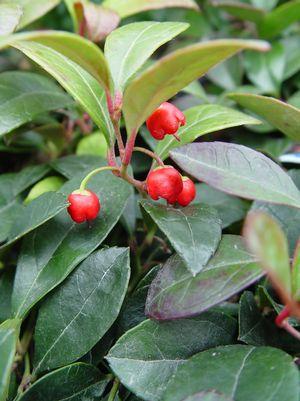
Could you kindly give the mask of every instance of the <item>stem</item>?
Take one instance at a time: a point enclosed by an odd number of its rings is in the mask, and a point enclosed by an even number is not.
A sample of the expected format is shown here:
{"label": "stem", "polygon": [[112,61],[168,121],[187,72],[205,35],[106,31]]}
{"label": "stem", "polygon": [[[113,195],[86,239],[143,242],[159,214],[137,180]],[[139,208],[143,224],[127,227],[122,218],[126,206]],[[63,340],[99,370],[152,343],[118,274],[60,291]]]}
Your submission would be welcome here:
{"label": "stem", "polygon": [[114,130],[117,140],[119,150],[121,158],[123,155],[125,150],[123,141],[120,130],[119,124],[119,120],[113,119],[112,118],[113,127],[114,125]]}
{"label": "stem", "polygon": [[287,331],[290,334],[297,339],[300,340],[300,332],[298,331],[293,327],[289,324],[287,320],[286,320],[281,323],[281,327]]}
{"label": "stem", "polygon": [[152,151],[142,147],[134,147],[133,150],[135,152],[139,152],[143,153],[147,155],[153,159],[157,162],[159,166],[163,167],[165,166],[161,158],[153,152]]}
{"label": "stem", "polygon": [[108,401],[114,401],[116,395],[119,387],[120,386],[120,382],[118,378],[115,378],[114,383],[109,395]]}
{"label": "stem", "polygon": [[109,166],[105,166],[96,169],[92,171],[83,179],[81,183],[80,188],[81,191],[85,190],[87,184],[90,179],[95,175],[103,171],[109,170],[114,171],[120,171],[118,167]]}
{"label": "stem", "polygon": [[290,308],[287,306],[286,305],[278,315],[275,320],[276,325],[279,327],[284,327],[282,326],[284,322],[290,315]]}
{"label": "stem", "polygon": [[28,352],[26,352],[24,360],[25,364],[23,376],[20,384],[18,388],[18,394],[22,394],[25,389],[30,382],[31,375],[30,374],[30,360]]}
{"label": "stem", "polygon": [[123,162],[123,165],[127,167],[130,163],[134,146],[137,135],[137,130],[133,130],[127,142],[124,155],[122,162]]}

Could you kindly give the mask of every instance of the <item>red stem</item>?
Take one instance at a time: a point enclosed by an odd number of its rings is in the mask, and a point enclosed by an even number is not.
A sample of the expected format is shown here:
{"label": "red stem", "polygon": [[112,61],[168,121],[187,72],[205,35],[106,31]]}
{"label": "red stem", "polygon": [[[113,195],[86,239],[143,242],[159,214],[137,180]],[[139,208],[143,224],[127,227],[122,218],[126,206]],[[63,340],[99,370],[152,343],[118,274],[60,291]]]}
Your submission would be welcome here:
{"label": "red stem", "polygon": [[276,325],[279,327],[283,327],[283,324],[286,319],[290,316],[290,311],[291,313],[289,306],[285,306],[281,312],[278,315],[275,320]]}

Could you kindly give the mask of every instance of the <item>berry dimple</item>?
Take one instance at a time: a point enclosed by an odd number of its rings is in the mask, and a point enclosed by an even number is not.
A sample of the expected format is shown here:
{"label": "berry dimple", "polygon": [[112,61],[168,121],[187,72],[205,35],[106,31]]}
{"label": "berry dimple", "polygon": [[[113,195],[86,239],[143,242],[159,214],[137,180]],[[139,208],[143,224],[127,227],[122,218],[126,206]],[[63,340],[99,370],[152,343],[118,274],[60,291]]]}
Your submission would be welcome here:
{"label": "berry dimple", "polygon": [[86,221],[91,221],[95,219],[98,215],[101,207],[99,200],[97,196],[94,192],[85,190],[80,193],[80,191],[75,191],[69,195],[68,200],[71,203],[67,210],[71,217],[74,222],[78,223],[82,223]]}

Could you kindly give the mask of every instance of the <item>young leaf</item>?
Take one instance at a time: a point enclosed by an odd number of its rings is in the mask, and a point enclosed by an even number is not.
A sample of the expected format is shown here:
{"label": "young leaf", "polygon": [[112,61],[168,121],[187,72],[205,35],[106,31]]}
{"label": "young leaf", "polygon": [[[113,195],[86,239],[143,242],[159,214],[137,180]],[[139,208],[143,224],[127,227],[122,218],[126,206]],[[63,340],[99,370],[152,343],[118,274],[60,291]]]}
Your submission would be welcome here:
{"label": "young leaf", "polygon": [[127,82],[154,52],[158,48],[188,28],[188,24],[177,22],[166,22],[162,23],[156,22],[139,22],[126,25],[114,31],[107,37],[105,45],[105,55],[109,65],[111,73],[116,89],[123,90]]}
{"label": "young leaf", "polygon": [[139,128],[156,107],[173,96],[179,91],[187,86],[191,82],[205,74],[209,69],[238,52],[244,49],[251,49],[265,51],[269,49],[268,43],[260,41],[234,40],[219,40],[196,44],[177,50],[161,59],[131,82],[125,92],[124,101],[124,112],[127,129],[130,134]]}
{"label": "young leaf", "polygon": [[256,263],[254,256],[248,253],[243,244],[242,238],[238,236],[224,235],[216,253],[202,271],[194,277],[186,268],[182,260],[179,256],[172,256],[165,264],[152,283],[149,291],[146,306],[146,311],[147,315],[153,318],[163,320],[181,318],[198,314],[214,306],[236,294],[259,279],[263,274],[260,267]]}
{"label": "young leaf", "polygon": [[81,105],[89,114],[105,135],[108,143],[112,143],[114,136],[112,124],[108,114],[105,96],[105,92],[93,76],[92,76],[80,66],[71,60],[55,50],[49,47],[34,42],[26,41],[15,42],[11,45],[18,49],[30,58],[37,63],[56,79]]}
{"label": "young leaf", "polygon": [[28,390],[18,399],[21,401],[60,401],[69,400],[76,401],[82,400],[97,401],[103,393],[108,382],[102,379],[98,369],[91,365],[80,363],[75,363],[73,364],[54,371],[42,377],[30,386]]}
{"label": "young leaf", "polygon": [[300,109],[274,98],[257,95],[247,94],[230,94],[228,96],[242,106],[248,109],[267,120],[272,125],[282,132],[287,136],[295,141],[300,141],[300,134],[297,128],[300,123]]}
{"label": "young leaf", "polygon": [[[162,401],[181,401],[186,397],[197,392],[204,391],[212,388],[223,393],[236,401],[265,401],[269,398],[273,401],[280,401],[285,400],[294,401],[298,401],[298,380],[299,374],[291,356],[278,349],[267,347],[257,347],[238,345],[230,345],[223,347],[219,347],[202,352],[194,356],[185,364],[178,368],[177,372],[168,385]],[[256,384],[249,387],[249,383]]]}
{"label": "young leaf", "polygon": [[222,233],[221,222],[216,211],[209,206],[197,205],[191,205],[185,208],[177,208],[161,205],[157,205],[147,201],[142,201],[141,205],[165,234],[180,256],[185,262],[188,269],[194,276],[201,271],[215,252],[220,242]]}
{"label": "young leaf", "polygon": [[[102,205],[101,212],[90,228],[83,224],[79,225],[73,222],[65,211],[36,230],[24,240],[18,264],[12,300],[13,313],[17,316],[25,316],[31,307],[66,278],[76,266],[98,247],[107,236],[119,219],[125,206],[130,193],[128,184],[117,178],[110,172],[105,172],[94,177],[90,182],[89,188],[99,196]],[[86,172],[84,172],[60,188],[66,196],[78,187]]]}
{"label": "young leaf", "polygon": [[0,363],[0,378],[1,376],[0,385],[0,400],[6,400],[8,392],[8,388],[9,384],[12,366],[13,364],[18,336],[21,322],[17,318],[12,320],[7,320],[0,325],[0,356],[1,354]]}
{"label": "young leaf", "polygon": [[269,274],[272,281],[286,303],[289,302],[291,294],[291,276],[289,258],[288,246],[286,238],[280,227],[275,220],[266,214],[259,212],[251,212],[248,216],[245,222],[244,231],[244,235],[249,248],[259,259],[265,271]]}
{"label": "young leaf", "polygon": [[11,4],[3,3],[5,4],[0,4],[0,35],[6,35],[10,34],[15,31],[19,23],[22,16],[23,12],[22,8],[18,5],[16,4]]}
{"label": "young leaf", "polygon": [[164,139],[158,142],[156,149],[156,153],[164,160],[169,156],[169,151],[175,148],[192,142],[199,137],[205,134],[212,132],[219,131],[219,130],[242,125],[260,124],[260,121],[252,117],[238,111],[214,104],[209,105],[204,105],[196,106],[189,109],[184,112],[186,119],[186,125],[179,128],[178,134],[180,138],[180,143],[171,135],[166,135]]}
{"label": "young leaf", "polygon": [[47,298],[40,308],[35,333],[35,353],[34,372],[40,372],[62,366],[77,360],[89,351],[103,336],[118,316],[127,288],[130,274],[128,249],[122,248],[110,248],[95,252],[86,259],[69,277],[66,281]]}
{"label": "young leaf", "polygon": [[149,10],[165,8],[170,7],[177,7],[188,8],[197,10],[199,9],[197,3],[193,0],[104,0],[102,5],[115,11],[123,18],[127,17],[134,14]]}
{"label": "young leaf", "polygon": [[264,155],[245,146],[230,143],[216,142],[212,142],[194,143],[171,151],[171,157],[182,169],[196,178],[224,192],[250,199],[255,199],[275,203],[283,204],[300,208],[300,192],[295,185],[290,177],[275,163]]}
{"label": "young leaf", "polygon": [[209,347],[222,344],[230,344],[234,339],[236,327],[235,319],[218,312],[207,312],[196,318],[160,323],[148,320],[124,334],[110,351],[107,357],[110,366],[121,382],[138,396],[146,400],[156,401],[160,400],[168,382],[180,366],[186,363],[189,357],[196,353]]}
{"label": "young leaf", "polygon": [[8,133],[26,123],[30,122],[40,114],[48,111],[55,110],[71,105],[73,101],[55,82],[43,76],[34,73],[15,71],[17,72],[5,72],[0,75],[1,94],[0,95],[0,136]]}

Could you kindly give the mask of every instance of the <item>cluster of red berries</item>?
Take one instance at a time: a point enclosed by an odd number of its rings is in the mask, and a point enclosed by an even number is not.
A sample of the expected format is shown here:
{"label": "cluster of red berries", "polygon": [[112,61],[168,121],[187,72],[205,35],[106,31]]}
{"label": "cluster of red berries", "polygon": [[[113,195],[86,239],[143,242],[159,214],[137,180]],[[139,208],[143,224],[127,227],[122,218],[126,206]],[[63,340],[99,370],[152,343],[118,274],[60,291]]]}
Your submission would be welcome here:
{"label": "cluster of red berries", "polygon": [[[173,166],[164,166],[155,169],[149,173],[146,181],[148,194],[154,200],[161,198],[165,199],[169,204],[173,204],[177,203],[182,206],[187,206],[193,201],[196,195],[196,190],[193,181],[186,177],[182,177],[178,171]],[[164,102],[157,108],[147,120],[146,124],[151,134],[155,139],[160,140],[164,139],[165,135],[174,135],[178,140],[177,133],[178,129],[186,123],[184,114],[174,106],[168,102]],[[81,223],[85,221],[92,221],[97,217],[101,207],[98,197],[94,192],[87,190],[78,190],[70,194],[68,198],[70,204],[68,211],[72,219],[77,223]]]}

